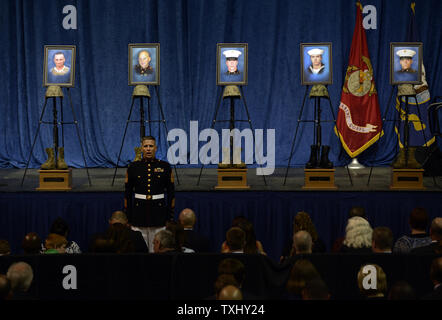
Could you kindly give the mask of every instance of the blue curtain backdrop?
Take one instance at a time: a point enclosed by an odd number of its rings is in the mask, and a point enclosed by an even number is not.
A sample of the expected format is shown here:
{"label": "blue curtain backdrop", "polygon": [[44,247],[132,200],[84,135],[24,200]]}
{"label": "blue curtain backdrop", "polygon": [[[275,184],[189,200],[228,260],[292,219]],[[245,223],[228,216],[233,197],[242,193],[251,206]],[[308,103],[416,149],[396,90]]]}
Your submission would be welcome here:
{"label": "blue curtain backdrop", "polygon": [[[128,87],[128,43],[161,43],[161,82],[159,93],[169,129],[181,128],[188,132],[190,120],[198,120],[200,129],[210,127],[220,89],[216,87],[216,43],[248,42],[249,73],[248,85],[243,88],[254,128],[276,129],[276,166],[286,166],[305,88],[300,85],[300,43],[313,42],[333,42],[333,84],[328,86],[333,110],[336,117],[355,21],[355,0],[330,1],[319,0],[313,5],[307,1],[269,0],[238,1],[230,0],[168,0],[154,1],[128,0],[124,1],[68,0],[0,1],[0,70],[0,131],[0,168],[25,167],[43,106],[45,90],[42,86],[44,45],[77,45],[75,88],[70,90],[74,107],[85,149],[87,164],[91,167],[110,167],[115,166],[124,129],[129,112],[133,87]],[[405,41],[409,21],[410,1],[400,0],[363,0],[362,5],[375,5],[377,12],[376,30],[366,30],[371,60],[382,113],[389,119],[394,119],[394,104],[386,105],[392,89],[389,83],[389,42]],[[442,21],[442,2],[438,0],[416,1],[416,18],[421,39],[424,44],[423,55],[431,96],[442,95],[441,53]],[[395,154],[396,137],[391,122],[384,124],[385,134],[379,144],[375,165],[385,165],[392,161]],[[301,124],[292,165],[302,166],[308,161],[309,147],[313,140],[312,123]],[[64,138],[67,164],[73,167],[84,167],[74,125],[65,125]],[[43,124],[29,166],[37,168],[46,158],[44,149],[52,144],[52,127]],[[349,160],[344,157],[338,158],[341,146],[332,131],[332,123],[323,125],[323,143],[332,145],[331,160],[340,166]],[[122,164],[126,164],[134,157],[133,148],[138,144],[139,125],[130,124],[122,156]],[[77,30],[65,30],[62,25],[65,15],[61,12],[67,4],[77,8]],[[154,124],[151,133],[159,137],[159,158],[165,158],[167,149],[164,129]],[[64,89],[63,111],[64,121],[72,121],[72,116],[67,91]],[[154,88],[150,86],[152,118],[159,118],[158,101]],[[373,163],[374,148],[370,148],[359,157],[362,162]],[[313,119],[313,101],[308,100],[302,119]],[[323,101],[323,120],[332,120],[329,105]],[[228,119],[228,106],[226,101],[222,106],[218,119]],[[237,103],[237,118],[246,118],[242,103]],[[52,120],[52,107],[50,103],[45,113],[45,120]],[[139,107],[135,104],[132,119],[139,118]],[[226,128],[227,124],[218,124],[217,129]],[[239,128],[248,127],[242,123]]]}

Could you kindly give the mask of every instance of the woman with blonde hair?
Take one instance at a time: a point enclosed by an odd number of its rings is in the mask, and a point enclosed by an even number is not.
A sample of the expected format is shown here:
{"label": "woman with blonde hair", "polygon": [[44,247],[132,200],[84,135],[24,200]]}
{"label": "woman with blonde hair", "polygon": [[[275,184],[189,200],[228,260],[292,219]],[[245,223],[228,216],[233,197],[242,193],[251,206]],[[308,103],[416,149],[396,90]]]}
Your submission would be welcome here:
{"label": "woman with blonde hair", "polygon": [[342,246],[339,252],[350,253],[371,253],[372,241],[372,236],[373,230],[367,220],[361,217],[357,216],[349,219],[346,228],[346,233],[344,241]]}

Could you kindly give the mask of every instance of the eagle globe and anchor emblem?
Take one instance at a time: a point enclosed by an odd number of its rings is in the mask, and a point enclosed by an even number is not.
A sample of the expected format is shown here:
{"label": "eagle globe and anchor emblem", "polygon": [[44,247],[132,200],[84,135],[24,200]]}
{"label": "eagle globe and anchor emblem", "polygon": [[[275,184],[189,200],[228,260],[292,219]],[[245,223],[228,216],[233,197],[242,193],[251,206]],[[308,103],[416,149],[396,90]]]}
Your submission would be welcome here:
{"label": "eagle globe and anchor emblem", "polygon": [[354,96],[361,97],[369,93],[369,96],[377,92],[376,91],[374,84],[372,80],[373,78],[373,69],[369,59],[363,56],[362,59],[366,64],[368,69],[363,71],[355,66],[349,66],[346,75],[347,89],[344,85],[344,92],[350,93]]}

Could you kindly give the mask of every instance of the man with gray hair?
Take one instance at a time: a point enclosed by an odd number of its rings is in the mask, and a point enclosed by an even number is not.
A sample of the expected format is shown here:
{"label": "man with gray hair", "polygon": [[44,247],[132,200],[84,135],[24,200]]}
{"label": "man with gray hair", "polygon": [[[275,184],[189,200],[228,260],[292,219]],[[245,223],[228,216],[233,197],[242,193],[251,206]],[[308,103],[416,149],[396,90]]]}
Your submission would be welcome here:
{"label": "man with gray hair", "polygon": [[28,299],[31,297],[28,292],[32,282],[33,278],[33,272],[32,268],[28,263],[24,262],[16,262],[9,267],[6,275],[10,282],[11,286],[11,290],[13,294],[13,299]]}
{"label": "man with gray hair", "polygon": [[155,234],[153,243],[154,245],[154,253],[176,252],[179,252],[176,250],[175,243],[175,238],[173,234],[173,233],[167,230],[161,230]]}
{"label": "man with gray hair", "polygon": [[432,241],[429,245],[415,248],[411,250],[411,253],[434,253],[438,254],[442,253],[442,217],[437,217],[433,219],[433,220],[430,227],[430,237]]}
{"label": "man with gray hair", "polygon": [[310,234],[306,231],[304,230],[300,230],[302,231],[299,231],[293,235],[293,247],[292,252],[294,249],[294,254],[311,254],[312,252],[312,238]]}

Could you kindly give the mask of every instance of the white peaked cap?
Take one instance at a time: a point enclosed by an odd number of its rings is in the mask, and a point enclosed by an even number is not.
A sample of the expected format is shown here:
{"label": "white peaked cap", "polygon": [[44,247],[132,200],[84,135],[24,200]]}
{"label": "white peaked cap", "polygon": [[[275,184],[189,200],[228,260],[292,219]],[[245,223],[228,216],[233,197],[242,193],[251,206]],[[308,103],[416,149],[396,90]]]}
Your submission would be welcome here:
{"label": "white peaked cap", "polygon": [[412,50],[406,49],[401,49],[403,50],[399,50],[395,53],[400,57],[402,58],[404,57],[408,57],[412,58],[416,53],[417,52]]}
{"label": "white peaked cap", "polygon": [[223,52],[223,55],[227,58],[238,58],[242,53],[240,51],[236,50],[227,50]]}
{"label": "white peaked cap", "polygon": [[310,56],[315,55],[322,55],[324,52],[324,50],[317,48],[313,49],[312,49],[307,52]]}

